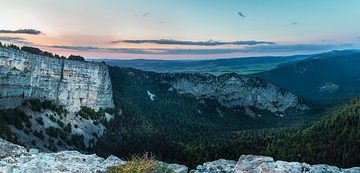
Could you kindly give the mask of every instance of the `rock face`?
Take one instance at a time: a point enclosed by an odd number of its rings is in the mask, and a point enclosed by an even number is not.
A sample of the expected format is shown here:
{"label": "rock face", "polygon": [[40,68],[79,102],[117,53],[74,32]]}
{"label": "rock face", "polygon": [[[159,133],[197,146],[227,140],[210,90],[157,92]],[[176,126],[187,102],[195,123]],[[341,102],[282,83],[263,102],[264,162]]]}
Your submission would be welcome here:
{"label": "rock face", "polygon": [[304,163],[292,162],[278,161],[274,161],[274,159],[270,157],[249,155],[242,155],[237,163],[234,161],[221,159],[213,162],[208,162],[198,166],[196,169],[191,171],[191,173],[220,173],[224,172],[233,173],[360,173],[360,167],[351,168],[347,169],[338,168],[338,167],[321,164],[319,165],[311,165]]}
{"label": "rock face", "polygon": [[277,114],[281,116],[288,108],[307,109],[306,105],[302,104],[298,97],[290,92],[282,89],[271,83],[252,77],[239,75],[234,73],[229,73],[217,77],[209,74],[173,74],[169,83],[172,85],[172,89],[176,90],[182,94],[190,94],[199,98],[209,98],[216,99],[221,105],[229,108],[238,107],[246,107],[249,113],[253,111],[248,107],[254,107],[258,109],[267,110]]}
{"label": "rock face", "polygon": [[[40,172],[65,172],[72,173],[76,172],[80,173],[89,173],[106,172],[108,167],[123,165],[127,163],[114,156],[110,156],[106,159],[96,156],[95,154],[89,155],[82,154],[76,151],[64,151],[56,153],[39,153],[39,151],[35,149],[31,149],[28,151],[23,147],[8,142],[0,138],[0,172],[4,173],[23,172],[28,172],[35,173]],[[190,173],[360,173],[360,167],[356,167],[347,169],[338,168],[338,167],[321,164],[319,165],[310,165],[305,163],[278,161],[274,161],[274,159],[270,157],[249,155],[242,155],[238,161],[226,160],[222,159],[211,162],[207,162],[202,165],[197,166],[196,169],[190,171]],[[169,164],[159,161],[159,163],[175,173],[185,173],[189,170],[185,165]]]}
{"label": "rock face", "polygon": [[112,87],[108,72],[107,66],[100,63],[85,62],[51,58],[44,56],[31,54],[21,51],[3,48],[0,48],[0,108],[9,108],[18,106],[24,98],[37,98],[50,100],[64,106],[68,111],[73,112],[79,111],[82,105],[83,106],[95,109],[104,108],[113,108],[112,91]]}
{"label": "rock face", "polygon": [[219,160],[211,162],[207,162],[202,165],[197,166],[196,169],[197,170],[192,170],[191,173],[221,173],[225,172],[230,173],[234,173],[235,171],[236,161],[220,159]]}
{"label": "rock face", "polygon": [[74,173],[76,172],[81,173],[106,172],[107,168],[112,166],[116,166],[124,164],[125,162],[114,156],[110,156],[106,159],[99,157],[94,154],[92,155],[88,155],[82,154],[76,151],[66,151],[55,153],[40,153],[35,149],[31,149],[28,153],[24,147],[15,145],[1,139],[0,140],[0,172],[6,173],[29,172],[33,173],[48,172],[63,172]]}
{"label": "rock face", "polygon": [[11,143],[4,140],[0,138],[0,159],[1,159],[12,156],[16,156],[20,155],[27,152],[25,148]]}

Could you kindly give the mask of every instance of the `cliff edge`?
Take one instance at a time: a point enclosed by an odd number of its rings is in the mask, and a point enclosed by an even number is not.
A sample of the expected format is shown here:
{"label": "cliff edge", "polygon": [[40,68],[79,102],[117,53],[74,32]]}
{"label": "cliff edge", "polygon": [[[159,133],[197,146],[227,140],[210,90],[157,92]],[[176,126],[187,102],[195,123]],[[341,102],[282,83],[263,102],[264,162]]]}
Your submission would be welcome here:
{"label": "cliff edge", "polygon": [[113,108],[112,91],[112,87],[107,66],[101,63],[86,62],[52,58],[45,56],[32,54],[22,51],[5,48],[0,48],[0,108],[13,108],[19,106],[24,99],[32,98],[36,98],[53,101],[60,105],[64,106],[69,112],[74,112],[78,111],[83,107],[88,107],[97,110],[100,108]]}

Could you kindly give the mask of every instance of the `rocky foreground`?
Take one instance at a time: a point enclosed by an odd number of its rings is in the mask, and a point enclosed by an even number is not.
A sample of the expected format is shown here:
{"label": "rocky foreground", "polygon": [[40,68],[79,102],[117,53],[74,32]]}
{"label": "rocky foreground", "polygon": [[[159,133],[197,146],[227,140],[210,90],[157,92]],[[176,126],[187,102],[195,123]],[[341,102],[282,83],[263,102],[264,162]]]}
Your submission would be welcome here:
{"label": "rocky foreground", "polygon": [[230,173],[360,173],[360,167],[346,169],[342,169],[337,167],[323,164],[315,165],[310,165],[305,163],[293,162],[278,161],[274,161],[274,159],[270,157],[249,155],[242,155],[238,161],[238,162],[230,160],[226,160],[222,159],[215,161],[211,162],[207,162],[202,165],[197,166],[196,170],[192,170],[191,173],[225,173],[223,172]]}
{"label": "rocky foreground", "polygon": [[[0,139],[0,173],[21,173],[25,172],[34,173],[39,173],[48,172],[55,173],[59,172],[78,173],[90,173],[107,172],[108,167],[122,165],[127,163],[114,156],[110,156],[106,159],[96,156],[95,154],[89,155],[82,154],[76,151],[64,151],[56,153],[40,153],[35,149],[31,149],[28,151],[23,147],[8,142],[4,140]],[[240,156],[239,162],[221,159],[213,162],[207,162],[202,165],[197,166],[195,170],[189,171],[192,173],[271,173],[360,173],[360,167],[355,168],[343,169],[327,165],[310,165],[305,163],[278,161],[274,161],[274,159],[270,157],[247,155]],[[165,164],[172,173],[187,173],[189,169],[185,166],[174,164],[160,163]]]}

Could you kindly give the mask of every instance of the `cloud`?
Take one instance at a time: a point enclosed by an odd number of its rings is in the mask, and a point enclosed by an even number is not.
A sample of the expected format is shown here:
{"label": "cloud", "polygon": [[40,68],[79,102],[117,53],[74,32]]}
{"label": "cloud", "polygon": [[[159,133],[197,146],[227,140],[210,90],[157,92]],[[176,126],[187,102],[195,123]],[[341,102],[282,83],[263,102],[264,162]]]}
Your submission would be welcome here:
{"label": "cloud", "polygon": [[345,49],[349,48],[353,46],[354,45],[349,43],[345,43],[343,44],[298,44],[278,45],[272,45],[262,46],[262,45],[251,47],[246,48],[246,50],[250,52],[263,53],[282,52],[292,52],[311,51],[325,51],[337,49]]}
{"label": "cloud", "polygon": [[332,50],[337,49],[344,49],[349,48],[353,46],[352,44],[290,44],[288,45],[260,45],[250,46],[243,48],[225,48],[203,49],[205,48],[199,49],[168,49],[158,48],[152,49],[130,48],[109,48],[93,47],[71,46],[45,46],[48,47],[62,49],[77,51],[105,52],[116,53],[136,54],[159,55],[212,55],[216,54],[221,55],[221,54],[242,53],[285,53],[308,52],[319,52]]}
{"label": "cloud", "polygon": [[59,45],[56,45],[52,46],[43,46],[45,47],[62,49],[76,51],[82,51],[101,52],[105,52],[118,53],[122,53],[139,54],[153,54],[152,51],[154,50],[150,49],[146,49],[128,48],[103,48],[99,47],[83,46],[69,46]]}
{"label": "cloud", "polygon": [[143,15],[144,19],[145,18],[151,15],[151,13],[149,12],[145,12]]}
{"label": "cloud", "polygon": [[298,25],[298,22],[291,22],[291,25]]}
{"label": "cloud", "polygon": [[244,17],[246,16],[240,11],[238,13],[239,16]]}
{"label": "cloud", "polygon": [[26,39],[19,37],[12,37],[2,36],[4,37],[0,37],[0,41],[8,42],[16,44],[23,44],[32,45],[32,43],[27,41]]}
{"label": "cloud", "polygon": [[0,34],[24,34],[37,35],[42,34],[42,32],[38,30],[32,29],[19,29],[17,30],[0,30]]}
{"label": "cloud", "polygon": [[183,41],[168,39],[161,39],[159,40],[127,40],[111,41],[113,42],[110,42],[114,44],[123,42],[124,43],[140,44],[147,43],[157,44],[176,45],[182,45],[201,46],[210,46],[229,45],[249,45],[270,44],[276,44],[275,42],[259,41],[253,41],[255,40],[247,41],[235,41],[229,42],[215,41],[209,40],[211,41]]}

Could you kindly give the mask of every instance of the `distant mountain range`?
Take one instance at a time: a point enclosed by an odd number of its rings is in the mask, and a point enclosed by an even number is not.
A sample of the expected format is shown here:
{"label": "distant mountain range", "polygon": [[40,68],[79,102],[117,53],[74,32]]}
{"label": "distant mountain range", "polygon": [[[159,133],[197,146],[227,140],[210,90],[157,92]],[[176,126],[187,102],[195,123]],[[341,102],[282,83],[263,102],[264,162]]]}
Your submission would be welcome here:
{"label": "distant mountain range", "polygon": [[255,76],[268,80],[291,91],[300,96],[302,96],[307,99],[318,100],[325,100],[344,99],[360,95],[360,51],[356,50],[347,50],[345,51],[334,51],[316,55],[298,62],[281,66],[277,68],[257,74]]}
{"label": "distant mountain range", "polygon": [[178,72],[193,72],[210,73],[218,75],[231,72],[235,72],[239,74],[250,74],[257,73],[273,69],[274,68],[281,64],[285,64],[294,62],[302,60],[311,57],[311,55],[299,55],[295,56],[279,56],[257,57],[235,58],[227,59],[205,60],[147,60],[143,59],[127,60],[103,59],[94,59],[94,61],[102,61],[112,66],[125,67],[130,67],[146,71],[165,72],[169,73]]}
{"label": "distant mountain range", "polygon": [[103,61],[109,65],[123,67],[131,67],[147,71],[174,73],[184,72],[188,73],[193,72],[210,73],[215,75],[219,75],[230,72],[234,72],[240,74],[256,76],[274,83],[281,87],[291,91],[298,95],[311,100],[341,100],[360,95],[360,50],[342,50],[310,55],[305,55],[270,57],[254,57],[210,60],[146,60],[142,59],[132,60],[123,60],[101,59],[96,61]]}

